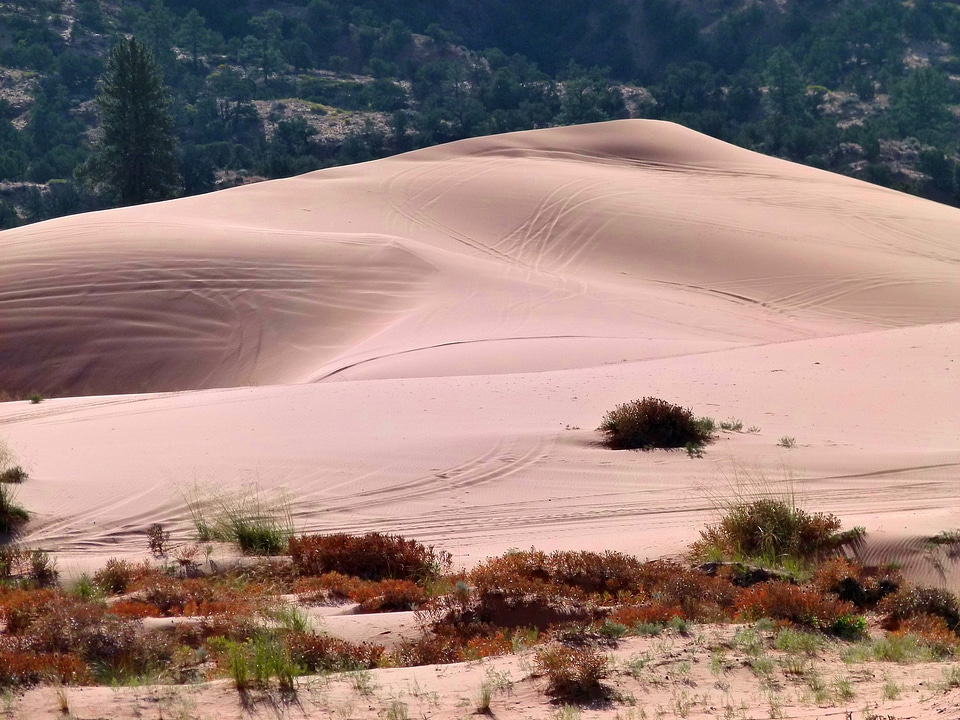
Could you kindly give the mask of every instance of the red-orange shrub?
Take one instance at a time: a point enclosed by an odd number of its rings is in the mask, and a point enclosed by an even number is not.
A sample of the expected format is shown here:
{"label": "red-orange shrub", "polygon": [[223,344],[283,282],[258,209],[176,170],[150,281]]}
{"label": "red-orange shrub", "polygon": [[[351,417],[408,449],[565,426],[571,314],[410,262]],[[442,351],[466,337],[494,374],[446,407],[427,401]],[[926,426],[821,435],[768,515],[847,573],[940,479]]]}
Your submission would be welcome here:
{"label": "red-orange shrub", "polygon": [[254,617],[234,614],[213,614],[202,617],[196,626],[181,625],[177,626],[176,637],[192,647],[204,640],[211,637],[220,637],[239,642],[249,640],[260,628],[260,624]]}
{"label": "red-orange shrub", "polygon": [[937,654],[943,656],[955,654],[960,646],[960,638],[948,628],[946,621],[941,617],[922,614],[904,620],[899,624],[899,628],[891,634],[898,636],[912,635],[929,647]]}
{"label": "red-orange shrub", "polygon": [[424,588],[409,580],[399,580],[367,581],[334,572],[317,577],[301,578],[294,582],[293,591],[305,602],[322,602],[348,599],[361,604],[360,611],[372,613],[415,609],[429,600],[430,596]]}
{"label": "red-orange shrub", "polygon": [[334,672],[374,668],[381,664],[384,654],[384,648],[379,645],[367,643],[356,644],[334,637],[297,632],[291,632],[285,638],[285,642],[290,652],[291,659],[311,672]]}
{"label": "red-orange shrub", "polygon": [[736,607],[740,618],[751,620],[766,618],[788,620],[793,623],[819,630],[829,631],[836,626],[841,619],[854,616],[856,611],[853,605],[830,596],[826,596],[811,588],[807,588],[780,582],[768,582],[741,589],[736,598]]}
{"label": "red-orange shrub", "polygon": [[155,607],[161,616],[196,616],[228,613],[247,614],[255,611],[263,598],[263,589],[249,585],[240,590],[198,579],[181,580],[167,577],[160,577],[146,583],[141,591],[142,601]]}
{"label": "red-orange shrub", "polygon": [[466,639],[454,632],[448,633],[441,631],[426,634],[412,640],[405,640],[392,653],[396,665],[403,666],[418,666],[434,664],[447,664],[461,662],[467,659],[464,650]]}
{"label": "red-orange shrub", "polygon": [[896,592],[884,598],[878,606],[877,610],[884,618],[884,627],[893,630],[897,629],[902,621],[920,615],[929,615],[943,618],[948,628],[955,633],[960,633],[960,603],[955,595],[944,589],[925,587],[902,587]]}
{"label": "red-orange shrub", "polygon": [[0,618],[6,622],[6,631],[11,634],[16,634],[22,632],[35,620],[46,612],[49,605],[63,596],[60,592],[49,589],[31,590],[13,589],[0,593]]}
{"label": "red-orange shrub", "polygon": [[425,589],[408,580],[386,580],[376,583],[371,583],[362,588],[362,595],[358,594],[354,599],[359,601],[361,611],[370,613],[413,610],[429,600],[429,595]]}
{"label": "red-orange shrub", "polygon": [[675,618],[680,618],[684,616],[683,610],[677,606],[668,606],[656,601],[648,604],[623,606],[616,609],[610,616],[610,620],[630,628],[643,624],[666,624]]}
{"label": "red-orange shrub", "polygon": [[155,606],[136,600],[121,600],[114,603],[109,606],[109,611],[121,618],[125,618],[137,620],[152,617],[161,617],[161,612]]}
{"label": "red-orange shrub", "polygon": [[300,575],[318,576],[326,573],[335,572],[368,580],[401,579],[414,581],[437,576],[449,568],[452,562],[450,554],[399,536],[370,533],[359,536],[340,534],[303,536],[290,539],[289,548],[294,567]]}
{"label": "red-orange shrub", "polygon": [[317,577],[306,577],[297,579],[294,583],[293,590],[295,594],[301,596],[301,600],[308,602],[319,602],[352,600],[357,601],[357,597],[365,597],[364,588],[372,583],[337,572],[330,572]]}
{"label": "red-orange shrub", "polygon": [[0,687],[15,687],[36,684],[40,682],[54,680],[66,684],[91,684],[93,679],[89,666],[74,654],[46,653],[38,653],[29,651],[9,650],[0,649]]}
{"label": "red-orange shrub", "polygon": [[465,656],[469,659],[474,659],[511,654],[513,650],[513,644],[512,635],[503,630],[498,630],[492,635],[475,637],[468,640],[464,652]]}
{"label": "red-orange shrub", "polygon": [[557,551],[549,554],[533,549],[527,551],[514,551],[497,558],[492,558],[482,563],[469,574],[470,581],[482,592],[494,591],[510,595],[538,594],[573,599],[583,599],[589,596],[595,599],[612,599],[618,595],[635,593],[640,581],[642,564],[637,558],[617,552]]}
{"label": "red-orange shrub", "polygon": [[819,564],[815,571],[812,583],[821,593],[833,593],[843,600],[851,602],[861,609],[872,609],[886,596],[896,591],[903,582],[901,574],[896,569],[885,567],[866,568],[861,564],[841,556],[826,559]]}

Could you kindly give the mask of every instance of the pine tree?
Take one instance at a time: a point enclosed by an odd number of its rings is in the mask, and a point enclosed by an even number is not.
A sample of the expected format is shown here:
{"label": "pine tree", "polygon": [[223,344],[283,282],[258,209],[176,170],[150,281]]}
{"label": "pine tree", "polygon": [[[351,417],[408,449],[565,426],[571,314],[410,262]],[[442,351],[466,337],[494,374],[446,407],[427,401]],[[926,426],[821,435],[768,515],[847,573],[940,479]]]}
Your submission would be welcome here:
{"label": "pine tree", "polygon": [[102,136],[96,152],[81,173],[114,193],[122,206],[171,198],[179,188],[180,180],[177,170],[176,145],[172,119],[168,111],[169,101],[160,70],[148,49],[135,38],[119,42],[111,52],[97,101],[101,116]]}

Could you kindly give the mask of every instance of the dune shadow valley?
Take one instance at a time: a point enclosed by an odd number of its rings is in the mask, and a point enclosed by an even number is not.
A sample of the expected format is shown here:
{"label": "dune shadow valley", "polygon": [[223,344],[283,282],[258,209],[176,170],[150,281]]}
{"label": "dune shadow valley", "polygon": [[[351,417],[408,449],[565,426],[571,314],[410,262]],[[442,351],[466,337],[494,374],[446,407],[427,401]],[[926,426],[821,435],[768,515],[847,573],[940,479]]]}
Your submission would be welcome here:
{"label": "dune shadow valley", "polygon": [[665,121],[631,119],[472,138],[382,159],[178,199],[57,218],[0,233],[0,718],[328,718],[360,720],[495,718],[578,720],[837,718],[852,720],[960,719],[960,209],[749,151]]}

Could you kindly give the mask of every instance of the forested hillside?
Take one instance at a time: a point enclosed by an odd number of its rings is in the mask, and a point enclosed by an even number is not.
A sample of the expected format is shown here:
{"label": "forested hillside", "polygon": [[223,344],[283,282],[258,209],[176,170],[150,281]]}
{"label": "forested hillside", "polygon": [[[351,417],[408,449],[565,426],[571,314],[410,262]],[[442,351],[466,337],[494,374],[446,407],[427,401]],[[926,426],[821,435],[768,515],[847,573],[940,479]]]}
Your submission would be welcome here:
{"label": "forested hillside", "polygon": [[282,177],[332,165],[358,162],[470,136],[634,116],[668,119],[748,148],[848,174],[952,204],[958,204],[957,120],[960,82],[960,3],[931,0],[601,0],[291,0],[287,2],[198,0],[19,0],[0,2],[0,228],[120,203],[119,196],[91,180],[91,156],[102,136],[96,98],[110,50],[120,38],[134,36],[151,50],[168,93],[179,179],[174,194],[194,194],[262,178]]}

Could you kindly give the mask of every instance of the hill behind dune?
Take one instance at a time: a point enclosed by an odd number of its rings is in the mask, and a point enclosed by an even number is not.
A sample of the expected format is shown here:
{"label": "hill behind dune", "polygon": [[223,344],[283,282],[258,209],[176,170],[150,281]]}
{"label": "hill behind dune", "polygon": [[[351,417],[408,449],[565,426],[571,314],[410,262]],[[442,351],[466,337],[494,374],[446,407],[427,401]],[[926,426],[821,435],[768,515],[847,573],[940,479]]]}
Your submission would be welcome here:
{"label": "hill behind dune", "polygon": [[960,316],[960,245],[954,240],[960,211],[834,175],[751,153],[668,123],[633,120],[471,139],[398,157],[179,200],[59,219],[0,234],[3,277],[0,293],[0,389],[12,394],[106,394],[352,379],[527,372],[584,367],[885,328],[954,321]]}

